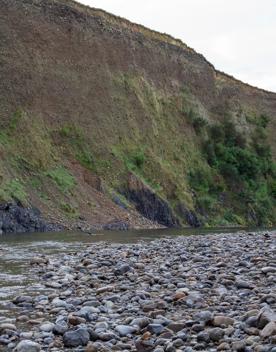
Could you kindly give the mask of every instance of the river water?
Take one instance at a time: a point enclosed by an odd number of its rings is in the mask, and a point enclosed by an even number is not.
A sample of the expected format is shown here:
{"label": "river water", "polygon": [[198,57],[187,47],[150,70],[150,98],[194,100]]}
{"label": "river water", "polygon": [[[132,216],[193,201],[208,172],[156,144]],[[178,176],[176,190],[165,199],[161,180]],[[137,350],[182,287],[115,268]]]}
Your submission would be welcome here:
{"label": "river water", "polygon": [[[117,231],[106,231],[93,234],[78,233],[74,232],[58,233],[26,234],[13,234],[0,236],[0,322],[1,320],[1,315],[13,317],[10,308],[10,300],[16,296],[26,292],[26,286],[30,296],[33,292],[38,292],[43,289],[36,280],[35,272],[30,269],[30,261],[33,257],[43,254],[49,257],[71,253],[80,251],[86,248],[89,243],[104,241],[111,243],[133,243],[139,241],[150,241],[159,238],[164,238],[184,235],[186,236],[198,234],[203,236],[208,233],[223,233],[241,231],[241,229],[217,228],[211,228],[207,229],[169,229],[147,230]],[[46,293],[45,291],[40,293]]]}

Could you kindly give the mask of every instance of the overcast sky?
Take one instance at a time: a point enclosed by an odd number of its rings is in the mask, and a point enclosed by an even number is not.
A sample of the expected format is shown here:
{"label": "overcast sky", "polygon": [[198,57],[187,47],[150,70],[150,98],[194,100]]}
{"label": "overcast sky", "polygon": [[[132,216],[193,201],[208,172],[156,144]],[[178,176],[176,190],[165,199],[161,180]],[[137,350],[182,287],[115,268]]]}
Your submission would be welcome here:
{"label": "overcast sky", "polygon": [[276,0],[152,0],[77,0],[90,6],[100,8],[151,28],[171,35],[182,40],[188,45],[204,55],[218,69],[234,76],[243,81],[262,88],[276,92]]}

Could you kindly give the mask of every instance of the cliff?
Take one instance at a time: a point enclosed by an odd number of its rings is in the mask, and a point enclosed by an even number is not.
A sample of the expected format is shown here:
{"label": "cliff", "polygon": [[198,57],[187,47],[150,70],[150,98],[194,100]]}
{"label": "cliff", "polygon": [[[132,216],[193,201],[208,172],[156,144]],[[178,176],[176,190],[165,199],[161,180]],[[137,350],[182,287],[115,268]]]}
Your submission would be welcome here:
{"label": "cliff", "polygon": [[72,226],[86,222],[96,225],[122,222],[132,227],[152,226],[156,223],[169,226],[209,224],[207,225],[255,225],[275,223],[275,198],[276,192],[275,171],[276,145],[276,94],[252,87],[216,70],[205,58],[180,41],[165,34],[158,33],[97,9],[89,8],[72,1],[58,0],[0,0],[0,157],[0,197],[3,202],[13,199],[40,209],[47,219]]}

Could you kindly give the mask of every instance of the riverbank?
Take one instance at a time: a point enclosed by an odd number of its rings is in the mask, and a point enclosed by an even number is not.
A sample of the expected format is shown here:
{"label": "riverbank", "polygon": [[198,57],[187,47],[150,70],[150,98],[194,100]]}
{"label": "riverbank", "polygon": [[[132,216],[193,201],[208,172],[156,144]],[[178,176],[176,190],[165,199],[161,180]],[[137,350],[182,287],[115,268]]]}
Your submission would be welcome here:
{"label": "riverbank", "polygon": [[170,238],[132,244],[112,244],[103,242],[81,246],[78,252],[35,257],[30,260],[29,269],[36,276],[39,289],[31,294],[28,286],[6,306],[8,314],[0,318],[0,342],[4,351],[12,351],[15,347],[18,352],[33,351],[135,351],[142,352],[153,351],[158,352],[191,351],[220,351],[275,352],[276,336],[276,262],[275,258],[276,232],[252,234],[242,232],[240,233]]}

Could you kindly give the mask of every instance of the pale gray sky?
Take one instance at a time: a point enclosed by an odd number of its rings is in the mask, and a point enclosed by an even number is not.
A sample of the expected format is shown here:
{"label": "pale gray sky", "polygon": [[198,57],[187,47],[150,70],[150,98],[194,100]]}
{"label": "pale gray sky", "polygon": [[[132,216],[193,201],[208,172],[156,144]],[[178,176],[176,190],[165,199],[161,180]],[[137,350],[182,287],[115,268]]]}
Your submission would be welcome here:
{"label": "pale gray sky", "polygon": [[204,55],[218,69],[255,86],[276,92],[276,0],[152,0],[77,0],[85,4],[102,9],[146,26],[152,29],[170,34],[175,37],[180,39],[188,45]]}

